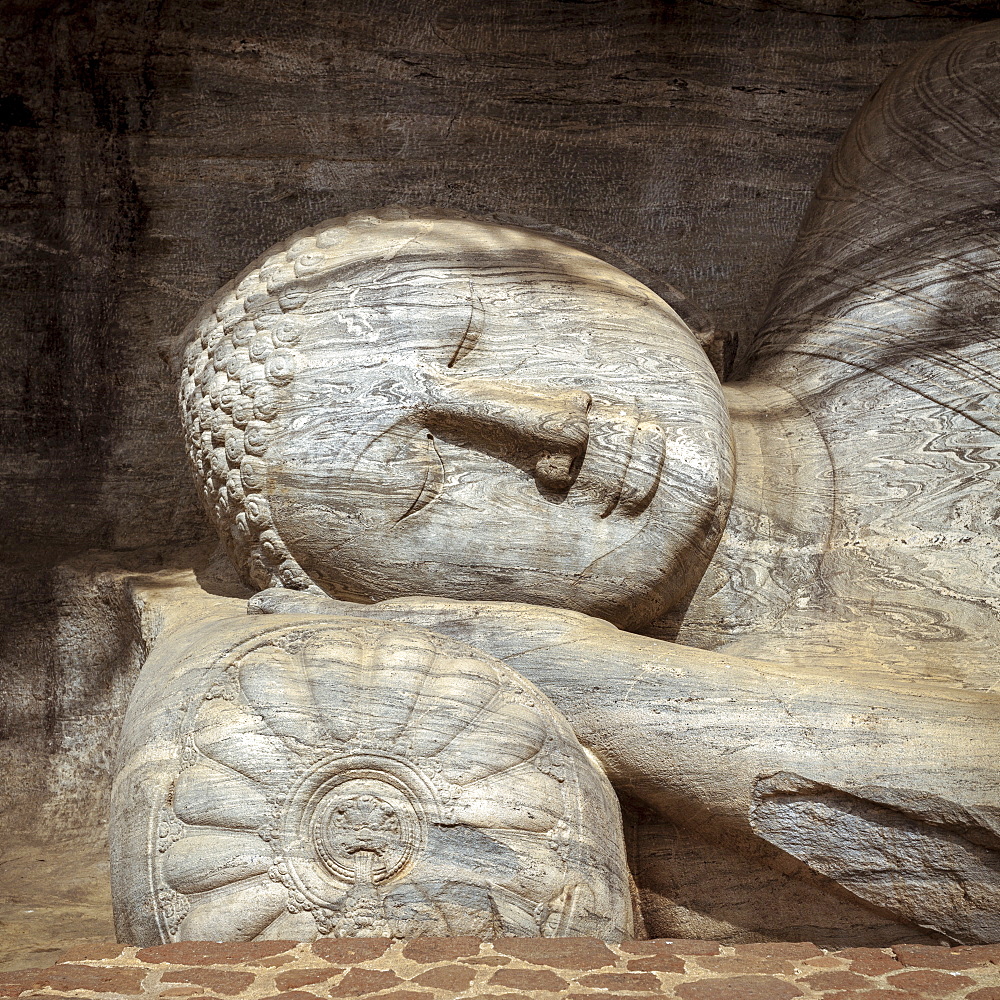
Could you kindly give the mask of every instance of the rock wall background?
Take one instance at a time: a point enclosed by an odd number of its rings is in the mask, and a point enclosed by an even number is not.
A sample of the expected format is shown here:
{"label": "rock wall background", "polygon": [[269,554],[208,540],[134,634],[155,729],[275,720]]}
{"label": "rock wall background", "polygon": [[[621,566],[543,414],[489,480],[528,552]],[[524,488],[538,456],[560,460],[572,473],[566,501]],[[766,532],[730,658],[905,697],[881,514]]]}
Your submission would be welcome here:
{"label": "rock wall background", "polygon": [[747,342],[821,169],[854,113],[889,70],[925,41],[1000,13],[998,2],[919,0],[726,0],[333,0],[96,0],[90,3],[5,1],[0,7],[3,44],[0,120],[4,141],[0,265],[7,294],[0,318],[0,501],[3,511],[0,736],[0,802],[14,826],[35,824],[39,807],[47,829],[101,828],[115,729],[144,650],[122,588],[72,561],[93,548],[147,566],[205,541],[207,534],[184,464],[168,359],[171,343],[201,300],[259,253],[300,227],[355,209],[394,202],[523,215],[576,231],[628,256],[694,297],[724,331]]}

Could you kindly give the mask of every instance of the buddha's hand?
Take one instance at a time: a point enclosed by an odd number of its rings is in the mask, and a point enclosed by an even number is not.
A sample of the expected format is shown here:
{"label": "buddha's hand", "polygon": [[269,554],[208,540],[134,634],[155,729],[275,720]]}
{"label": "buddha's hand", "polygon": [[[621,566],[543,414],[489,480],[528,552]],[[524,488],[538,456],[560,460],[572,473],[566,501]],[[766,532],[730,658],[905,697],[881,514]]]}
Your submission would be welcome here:
{"label": "buddha's hand", "polygon": [[256,594],[248,603],[248,614],[313,614],[350,616],[405,623],[467,642],[498,658],[506,659],[524,652],[591,638],[597,633],[610,637],[621,633],[609,623],[578,612],[513,602],[467,601],[429,597],[404,597],[366,605],[337,600],[319,592],[272,588]]}
{"label": "buddha's hand", "polygon": [[260,591],[247,601],[247,611],[248,615],[285,614],[353,615],[359,605],[334,599],[316,587],[312,587],[307,590],[293,590],[280,587],[274,587]]}

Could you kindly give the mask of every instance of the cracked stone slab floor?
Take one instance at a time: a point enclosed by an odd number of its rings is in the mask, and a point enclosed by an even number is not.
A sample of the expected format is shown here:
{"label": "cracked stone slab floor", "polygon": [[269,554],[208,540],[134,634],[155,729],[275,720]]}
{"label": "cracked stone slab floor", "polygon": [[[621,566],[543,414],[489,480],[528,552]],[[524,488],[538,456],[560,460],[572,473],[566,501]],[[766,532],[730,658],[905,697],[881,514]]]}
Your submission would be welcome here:
{"label": "cracked stone slab floor", "polygon": [[403,943],[379,939],[324,939],[310,943],[274,942],[231,944],[188,942],[139,949],[109,942],[82,944],[65,951],[51,967],[0,971],[0,997],[41,998],[74,997],[113,1000],[124,996],[197,1000],[237,997],[306,1000],[329,998],[396,1000],[518,1000],[522,997],[619,1000],[667,997],[682,1000],[942,1000],[1000,1000],[1000,944],[949,948],[914,945],[826,951],[810,943],[753,943],[725,946],[706,941],[656,940],[632,941],[616,946],[588,938],[533,939],[509,938],[486,942],[471,938],[423,938]]}

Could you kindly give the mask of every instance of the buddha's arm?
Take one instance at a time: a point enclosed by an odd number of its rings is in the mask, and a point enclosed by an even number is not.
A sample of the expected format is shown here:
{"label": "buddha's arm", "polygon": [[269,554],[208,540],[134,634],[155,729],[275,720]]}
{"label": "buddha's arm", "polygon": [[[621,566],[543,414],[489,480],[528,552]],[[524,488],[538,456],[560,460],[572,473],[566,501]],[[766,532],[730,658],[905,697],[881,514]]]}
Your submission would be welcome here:
{"label": "buddha's arm", "polygon": [[[766,777],[782,771],[846,790],[933,820],[936,796],[951,802],[954,811],[992,817],[1000,846],[1000,786],[996,774],[1000,750],[1000,697],[964,689],[902,681],[868,671],[809,669],[720,654],[631,634],[585,615],[516,604],[402,598],[367,607],[336,602],[337,611],[405,622],[466,641],[509,663],[544,689],[571,720],[583,742],[600,758],[617,786],[669,815],[681,803],[700,802],[714,817],[745,826],[754,822],[751,814],[773,783]],[[906,789],[921,790],[920,801],[907,801]],[[333,610],[323,600],[315,610]]]}
{"label": "buddha's arm", "polygon": [[618,791],[642,802],[665,821],[695,827],[713,837],[726,828],[763,839],[803,861],[858,896],[956,940],[988,940],[1000,890],[994,851],[1000,847],[1000,786],[995,765],[1000,756],[1000,697],[957,688],[906,682],[860,670],[795,667],[724,655],[626,633],[581,614],[514,604],[405,599],[366,607],[336,603],[336,611],[406,622],[468,642],[505,661],[543,688],[573,725],[581,742],[599,757]]}

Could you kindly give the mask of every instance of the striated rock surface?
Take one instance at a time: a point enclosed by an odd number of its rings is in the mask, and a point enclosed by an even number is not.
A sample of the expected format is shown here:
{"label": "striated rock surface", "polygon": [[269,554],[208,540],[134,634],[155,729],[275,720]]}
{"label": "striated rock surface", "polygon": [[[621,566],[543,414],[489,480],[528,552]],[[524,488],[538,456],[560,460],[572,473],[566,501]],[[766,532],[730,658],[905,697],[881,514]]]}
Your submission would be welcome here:
{"label": "striated rock surface", "polygon": [[[1000,271],[992,231],[1000,149],[996,124],[998,27],[991,23],[936,43],[894,73],[852,126],[834,158],[773,301],[765,329],[740,378],[721,386],[704,340],[637,278],[561,239],[493,221],[394,207],[323,223],[272,249],[208,302],[189,328],[181,395],[190,454],[207,508],[245,581],[265,590],[250,610],[330,612],[432,628],[498,655],[548,692],[610,775],[629,815],[631,859],[653,933],[738,935],[748,923],[787,938],[816,927],[875,944],[916,937],[980,943],[1000,939],[997,626],[995,521],[997,332],[991,305]],[[739,879],[744,867],[758,874],[750,893]]]}
{"label": "striated rock surface", "polygon": [[[627,934],[629,908],[621,830],[602,767],[622,801],[630,860],[650,929],[688,936],[810,938],[822,943],[989,942],[1000,938],[996,551],[997,191],[998,26],[992,23],[935,43],[899,69],[860,114],[836,153],[772,299],[764,329],[727,382],[727,342],[689,301],[547,228],[389,208],[304,230],[267,254],[198,314],[182,377],[188,442],[206,505],[243,580],[266,590],[251,607],[278,615],[273,625],[195,610],[241,588],[202,572],[180,632],[147,628],[122,573],[61,571],[54,591],[20,603],[50,609],[63,653],[66,678],[84,677],[93,650],[101,678],[38,696],[19,674],[12,699],[21,745],[64,749],[55,766],[54,827],[94,813],[82,775],[99,772],[131,676],[152,647],[128,723],[113,835],[122,932],[133,939],[408,934],[464,928],[475,934]],[[176,492],[166,421],[109,352],[119,397],[90,384],[74,425],[84,443],[79,487],[55,475],[52,504],[89,517],[95,495],[122,508],[100,540],[116,548],[199,536]],[[524,726],[459,670],[435,732],[463,718],[470,744],[441,771],[418,737],[398,745],[384,726],[401,691],[421,702],[435,683],[409,684],[421,627],[438,655],[493,664],[499,690],[519,701],[535,682],[557,705]],[[290,214],[272,197],[248,239],[229,239],[229,267],[202,268],[191,293],[144,268],[137,234],[111,233],[136,284],[194,303],[262,245],[326,214],[304,199]],[[144,298],[119,311],[89,270],[43,301],[94,331],[118,318],[128,330],[158,327]],[[397,670],[379,643],[353,660],[327,619],[301,619],[299,637],[259,641],[289,613],[339,614],[351,635],[401,629],[408,664],[399,690],[379,687]],[[673,984],[693,1000],[760,993],[767,985],[719,955],[719,984]],[[105,407],[146,428],[102,466]],[[109,158],[124,175],[137,164],[126,108],[114,116]],[[508,989],[561,989],[558,971],[511,969],[490,983]],[[389,969],[348,970],[338,988],[355,995],[396,986]],[[554,733],[577,768],[578,799],[542,749]],[[947,981],[911,968],[884,986],[947,993]],[[809,990],[849,990],[871,972],[836,969]],[[214,975],[171,970],[187,988],[242,989]],[[135,503],[134,456],[155,470],[148,503]],[[236,221],[248,214],[199,190],[178,217],[202,203]],[[93,535],[70,518],[50,539],[55,550]],[[12,245],[69,259],[57,240],[14,237]],[[523,765],[546,777],[526,779],[528,808],[506,782]],[[34,504],[18,502],[16,521],[38,532]],[[290,75],[284,97],[295,101],[309,63]],[[17,129],[35,112],[4,98]],[[165,559],[163,548],[123,561],[147,567]],[[623,990],[626,979],[595,979],[579,986]],[[8,784],[34,772],[16,753]],[[54,705],[80,707],[65,733]],[[13,480],[37,475],[21,450]],[[344,682],[333,694],[317,678]]]}

